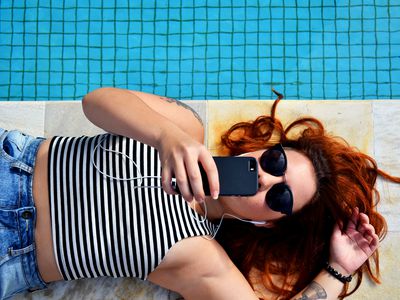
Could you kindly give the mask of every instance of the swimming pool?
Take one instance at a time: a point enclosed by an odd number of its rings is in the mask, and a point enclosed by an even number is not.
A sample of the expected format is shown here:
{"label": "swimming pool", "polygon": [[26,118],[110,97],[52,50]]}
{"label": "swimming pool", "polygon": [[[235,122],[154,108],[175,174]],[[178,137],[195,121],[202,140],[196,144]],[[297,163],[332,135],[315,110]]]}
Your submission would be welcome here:
{"label": "swimming pool", "polygon": [[0,1],[0,100],[64,100],[79,99],[88,92],[100,86],[114,86],[145,91],[181,99],[272,99],[271,86],[293,99],[400,99],[400,2],[387,0],[314,0],[269,1],[251,0],[198,0],[178,1],[172,0],[112,1],[70,0],[63,1],[37,0]]}

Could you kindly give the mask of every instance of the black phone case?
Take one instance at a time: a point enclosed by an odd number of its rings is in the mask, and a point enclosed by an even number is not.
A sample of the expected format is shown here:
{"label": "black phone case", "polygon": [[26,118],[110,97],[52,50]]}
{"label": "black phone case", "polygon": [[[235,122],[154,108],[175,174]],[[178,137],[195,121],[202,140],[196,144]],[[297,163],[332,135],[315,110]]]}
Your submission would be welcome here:
{"label": "black phone case", "polygon": [[[220,195],[227,196],[250,196],[256,194],[258,189],[258,164],[255,158],[251,157],[236,156],[232,157],[217,157],[213,157],[218,169],[220,188]],[[203,188],[206,195],[210,195],[209,183],[205,172],[200,164],[200,168],[202,176]]]}

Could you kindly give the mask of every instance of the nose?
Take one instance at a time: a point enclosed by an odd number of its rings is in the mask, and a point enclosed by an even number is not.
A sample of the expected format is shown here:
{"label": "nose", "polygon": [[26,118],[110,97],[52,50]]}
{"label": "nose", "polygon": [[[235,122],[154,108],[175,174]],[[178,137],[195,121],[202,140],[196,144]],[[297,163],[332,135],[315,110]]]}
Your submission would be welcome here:
{"label": "nose", "polygon": [[260,192],[268,190],[274,185],[278,183],[284,182],[284,176],[274,176],[268,173],[261,171],[258,176],[258,183],[259,190]]}

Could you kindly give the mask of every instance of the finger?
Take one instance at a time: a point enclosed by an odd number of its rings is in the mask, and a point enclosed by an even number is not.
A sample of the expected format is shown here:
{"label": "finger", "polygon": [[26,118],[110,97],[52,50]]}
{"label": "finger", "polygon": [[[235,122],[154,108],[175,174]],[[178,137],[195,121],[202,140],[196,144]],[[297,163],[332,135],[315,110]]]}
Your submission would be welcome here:
{"label": "finger", "polygon": [[367,223],[369,224],[363,224],[359,226],[359,232],[363,234],[363,235],[368,234],[375,234],[375,229],[372,225],[372,224]]}
{"label": "finger", "polygon": [[185,164],[186,169],[192,194],[194,195],[195,200],[199,202],[203,202],[205,198],[205,194],[203,188],[202,179],[200,169],[197,160],[191,160]]}
{"label": "finger", "polygon": [[374,233],[373,238],[370,244],[370,248],[374,251],[376,250],[379,245],[379,238],[377,234],[375,234]]}
{"label": "finger", "polygon": [[162,167],[161,173],[162,181],[162,187],[164,191],[168,194],[176,194],[175,190],[173,189],[171,184],[172,182],[172,180],[173,174],[170,168],[166,167]]}
{"label": "finger", "polygon": [[379,244],[379,238],[376,234],[372,234],[365,237],[364,236],[364,240],[358,242],[362,250],[363,248],[365,252],[365,253],[369,255],[372,254],[373,251],[375,251]]}
{"label": "finger", "polygon": [[218,171],[214,160],[208,151],[205,151],[200,154],[199,159],[200,162],[207,176],[208,181],[210,190],[210,193],[213,199],[217,199],[219,195],[220,189]]}
{"label": "finger", "polygon": [[368,243],[369,245],[373,240],[373,234],[369,232],[368,232],[364,234],[363,233],[363,237]]}
{"label": "finger", "polygon": [[369,251],[370,248],[371,250],[371,244],[374,243],[377,236],[375,233],[375,231],[374,227],[370,224],[365,224],[360,225],[358,229],[358,231],[354,231],[351,235],[355,242],[356,241],[360,248],[366,250],[364,251]]}
{"label": "finger", "polygon": [[193,195],[191,191],[191,187],[190,187],[185,167],[183,161],[177,163],[174,168],[176,181],[182,196],[186,201],[191,202],[193,199]]}
{"label": "finger", "polygon": [[359,211],[357,207],[353,209],[351,217],[347,225],[347,229],[352,229],[356,230],[357,225],[358,223],[359,215]]}
{"label": "finger", "polygon": [[363,224],[365,223],[368,224],[370,223],[369,217],[365,214],[364,213],[360,213],[359,222]]}
{"label": "finger", "polygon": [[375,234],[375,230],[373,226],[370,224],[366,224],[361,228],[363,229],[362,233],[364,238],[368,240],[369,243],[371,243]]}

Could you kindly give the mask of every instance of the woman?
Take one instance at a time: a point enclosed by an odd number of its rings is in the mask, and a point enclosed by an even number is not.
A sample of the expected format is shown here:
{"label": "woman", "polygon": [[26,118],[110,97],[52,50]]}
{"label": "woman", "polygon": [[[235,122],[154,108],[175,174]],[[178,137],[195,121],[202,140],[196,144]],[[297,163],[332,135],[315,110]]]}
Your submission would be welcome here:
{"label": "woman", "polygon": [[[153,95],[112,88],[102,88],[88,94],[83,101],[83,109],[88,119],[111,134],[80,138],[55,137],[49,140],[35,139],[14,131],[1,131],[1,190],[5,190],[6,200],[0,199],[0,218],[2,243],[0,257],[0,294],[3,299],[26,290],[42,289],[51,281],[103,276],[133,276],[145,279],[179,293],[186,299],[256,299],[273,295],[282,299],[335,299],[346,292],[352,273],[357,275],[357,289],[365,272],[377,281],[379,267],[374,274],[370,267],[370,260],[378,266],[377,247],[386,230],[384,219],[374,210],[378,195],[373,185],[378,174],[396,182],[400,180],[380,172],[371,158],[355,151],[345,144],[326,135],[321,124],[315,119],[303,119],[293,123],[285,130],[275,117],[276,101],[270,117],[261,117],[253,122],[236,124],[222,137],[222,143],[235,155],[254,156],[259,162],[259,191],[252,197],[219,197],[218,175],[214,161],[203,144],[203,127],[196,113],[178,102]],[[206,170],[212,197],[204,195],[198,163]],[[297,138],[289,137],[292,129],[299,126],[307,128]],[[171,182],[175,176],[182,197],[177,196]],[[224,217],[223,226],[217,225]]]}

